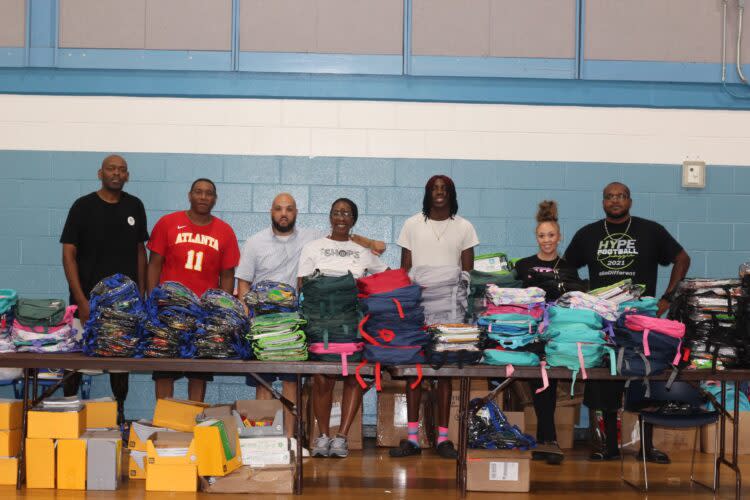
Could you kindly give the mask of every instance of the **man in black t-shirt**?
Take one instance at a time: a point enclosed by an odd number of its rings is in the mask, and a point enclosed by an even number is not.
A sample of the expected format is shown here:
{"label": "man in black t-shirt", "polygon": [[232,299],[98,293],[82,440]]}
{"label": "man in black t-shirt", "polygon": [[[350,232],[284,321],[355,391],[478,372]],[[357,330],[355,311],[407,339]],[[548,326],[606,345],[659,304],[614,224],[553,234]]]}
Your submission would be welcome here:
{"label": "man in black t-shirt", "polygon": [[[603,189],[603,207],[606,217],[582,228],[575,234],[565,253],[565,260],[578,269],[587,265],[591,289],[612,284],[630,277],[634,283],[646,285],[645,295],[655,296],[658,266],[673,264],[670,280],[665,292],[659,301],[657,314],[661,316],[669,307],[669,303],[677,285],[686,275],[690,265],[690,258],[678,242],[658,223],[629,215],[632,202],[629,188],[622,183],[612,182]],[[617,411],[622,405],[623,383],[619,381],[588,381],[583,401],[591,410],[602,410],[606,429],[606,449],[591,455],[594,460],[620,459],[616,438],[617,430]],[[653,448],[652,438],[653,426],[647,425],[643,440],[648,460],[657,463],[670,463],[667,455]]]}
{"label": "man in black t-shirt", "polygon": [[606,218],[583,227],[574,236],[565,253],[565,260],[576,268],[587,266],[589,272],[590,288],[593,289],[612,284],[630,277],[634,283],[646,285],[645,296],[655,296],[658,267],[674,264],[666,292],[659,301],[659,317],[667,310],[675,287],[685,277],[690,265],[690,258],[681,246],[663,226],[653,221],[632,216],[629,212],[632,205],[629,188],[622,183],[611,183],[604,189],[603,206]]}
{"label": "man in black t-shirt", "polygon": [[[110,155],[103,160],[98,176],[102,183],[100,189],[76,200],[69,211],[61,237],[63,265],[70,292],[70,303],[78,306],[77,316],[83,326],[90,317],[89,296],[94,286],[103,278],[118,273],[126,275],[137,283],[142,295],[146,284],[146,255],[144,243],[148,238],[146,216],[144,206],[138,198],[123,191],[123,186],[130,179],[126,161],[119,155]],[[118,403],[118,420],[122,422],[124,402],[128,391],[128,373],[110,373],[110,381],[113,393]],[[80,384],[80,373],[75,373],[67,379],[64,388],[65,396],[76,395]]]}

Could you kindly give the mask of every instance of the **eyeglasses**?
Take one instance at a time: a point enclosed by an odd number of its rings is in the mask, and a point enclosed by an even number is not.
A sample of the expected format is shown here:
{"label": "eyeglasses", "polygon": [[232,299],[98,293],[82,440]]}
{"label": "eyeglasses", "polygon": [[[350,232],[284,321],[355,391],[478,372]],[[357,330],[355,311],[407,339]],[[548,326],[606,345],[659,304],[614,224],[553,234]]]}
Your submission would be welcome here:
{"label": "eyeglasses", "polygon": [[216,196],[216,192],[212,190],[203,190],[195,189],[191,191],[192,194],[198,197],[205,196],[210,198]]}
{"label": "eyeglasses", "polygon": [[629,197],[628,195],[624,193],[612,193],[604,195],[604,199],[608,201],[622,201],[630,198]]}
{"label": "eyeglasses", "polygon": [[353,217],[353,213],[349,211],[344,211],[336,210],[331,212],[331,216],[336,217],[348,218],[352,218]]}

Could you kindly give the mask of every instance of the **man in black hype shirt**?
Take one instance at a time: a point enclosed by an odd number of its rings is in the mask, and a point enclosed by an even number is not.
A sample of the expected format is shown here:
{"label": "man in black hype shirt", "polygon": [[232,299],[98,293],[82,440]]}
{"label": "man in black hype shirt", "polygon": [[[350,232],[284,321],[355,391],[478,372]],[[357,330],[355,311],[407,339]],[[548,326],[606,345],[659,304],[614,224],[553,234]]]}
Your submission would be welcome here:
{"label": "man in black hype shirt", "polygon": [[[658,303],[658,316],[662,315],[668,308],[676,286],[686,275],[690,265],[690,258],[681,246],[661,224],[629,215],[632,202],[629,188],[622,183],[612,182],[603,189],[603,207],[606,217],[581,228],[574,236],[565,253],[564,259],[577,269],[587,265],[591,289],[613,284],[627,278],[632,279],[633,283],[646,285],[645,296],[655,296],[658,267],[673,264],[669,283]],[[590,459],[597,460],[620,459],[616,437],[617,433],[617,410],[621,407],[624,384],[620,381],[588,381],[583,402],[592,410],[603,410],[607,440],[605,450],[593,453]],[[652,440],[653,426],[647,425],[643,443],[646,447],[647,460],[657,463],[670,463],[667,455],[653,448]]]}
{"label": "man in black hype shirt", "polygon": [[[148,238],[145,209],[140,199],[123,191],[123,187],[129,178],[127,163],[120,155],[110,155],[104,159],[97,174],[102,184],[100,189],[76,200],[69,211],[61,237],[63,266],[70,291],[70,304],[79,306],[76,315],[82,327],[88,321],[90,313],[89,298],[91,290],[101,279],[120,272],[137,283],[142,296],[146,286],[146,255],[144,243]],[[118,422],[122,424],[124,404],[128,391],[128,372],[115,373],[110,372],[110,386],[118,404]],[[64,387],[64,396],[77,395],[81,379],[80,372],[67,377]]]}

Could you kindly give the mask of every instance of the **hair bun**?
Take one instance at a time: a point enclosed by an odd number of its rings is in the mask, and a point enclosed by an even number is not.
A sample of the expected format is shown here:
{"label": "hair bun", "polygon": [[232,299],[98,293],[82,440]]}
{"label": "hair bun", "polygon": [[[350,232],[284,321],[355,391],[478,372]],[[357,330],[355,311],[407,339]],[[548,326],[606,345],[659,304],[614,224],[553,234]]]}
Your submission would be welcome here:
{"label": "hair bun", "polygon": [[539,203],[536,219],[538,223],[547,222],[558,222],[558,212],[557,203],[552,200],[545,200]]}

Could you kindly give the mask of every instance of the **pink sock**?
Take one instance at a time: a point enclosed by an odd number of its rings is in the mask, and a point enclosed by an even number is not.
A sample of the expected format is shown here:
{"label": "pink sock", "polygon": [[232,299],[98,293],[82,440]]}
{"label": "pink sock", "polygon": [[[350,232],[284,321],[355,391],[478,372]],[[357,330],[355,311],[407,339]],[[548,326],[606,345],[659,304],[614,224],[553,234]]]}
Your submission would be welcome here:
{"label": "pink sock", "polygon": [[418,422],[408,422],[408,440],[419,446],[419,440],[418,436],[419,426]]}
{"label": "pink sock", "polygon": [[440,444],[448,440],[448,427],[438,427],[438,433],[437,444]]}

